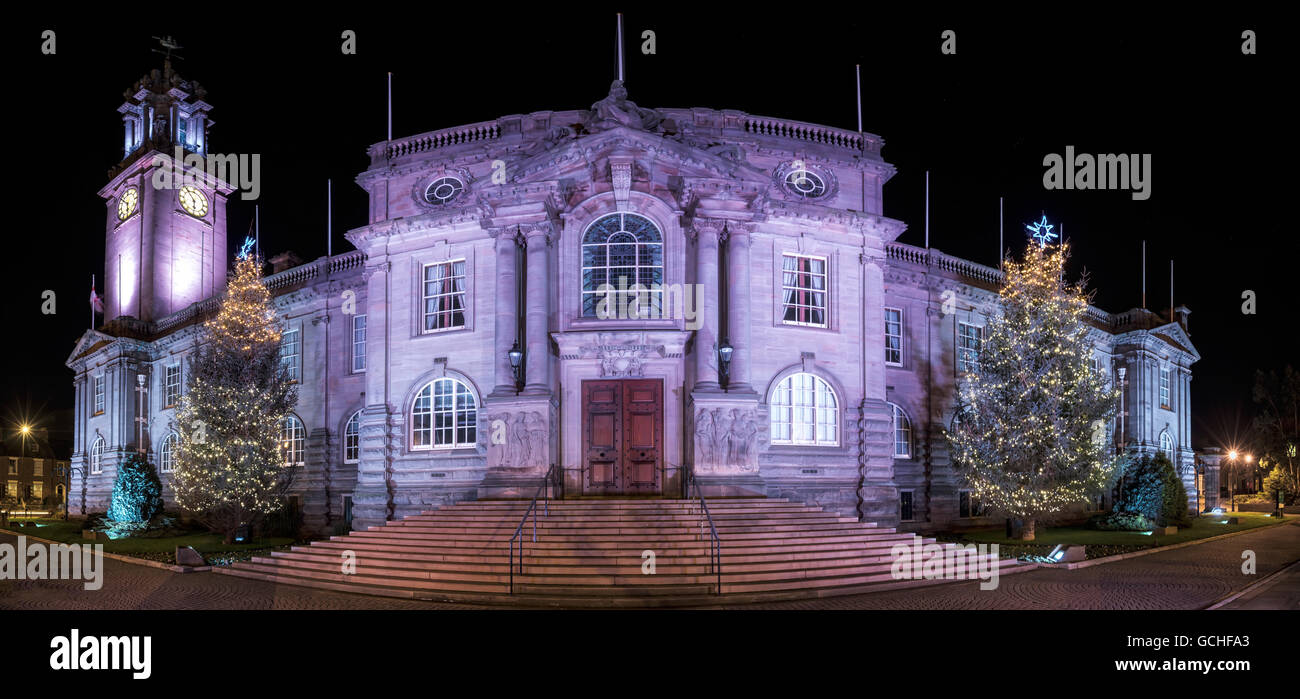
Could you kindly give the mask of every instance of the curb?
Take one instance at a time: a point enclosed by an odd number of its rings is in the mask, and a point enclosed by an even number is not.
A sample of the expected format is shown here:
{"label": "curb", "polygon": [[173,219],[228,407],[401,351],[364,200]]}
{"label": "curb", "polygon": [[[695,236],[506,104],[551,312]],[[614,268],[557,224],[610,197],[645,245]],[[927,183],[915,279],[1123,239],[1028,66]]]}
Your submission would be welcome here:
{"label": "curb", "polygon": [[[106,558],[110,558],[121,562],[167,570],[177,573],[185,573],[206,572],[212,570],[212,566],[181,566],[115,553],[103,552],[102,555]],[[49,545],[73,545],[66,542],[50,540],[9,529],[2,529],[0,534],[7,534],[15,537],[22,536],[30,540],[39,542]],[[78,545],[87,546],[97,545],[92,542]]]}
{"label": "curb", "polygon": [[1300,561],[1296,561],[1243,588],[1220,599],[1204,609],[1209,610],[1217,610],[1249,593],[1266,589],[1277,582],[1283,574],[1300,567]]}
{"label": "curb", "polygon": [[1148,548],[1140,551],[1131,552],[1078,562],[1066,564],[1040,564],[1045,568],[1061,568],[1072,570],[1110,563],[1133,558],[1187,547],[1247,534],[1289,524],[1296,524],[1296,520],[1285,520],[1235,532],[1227,533],[1180,543]]}

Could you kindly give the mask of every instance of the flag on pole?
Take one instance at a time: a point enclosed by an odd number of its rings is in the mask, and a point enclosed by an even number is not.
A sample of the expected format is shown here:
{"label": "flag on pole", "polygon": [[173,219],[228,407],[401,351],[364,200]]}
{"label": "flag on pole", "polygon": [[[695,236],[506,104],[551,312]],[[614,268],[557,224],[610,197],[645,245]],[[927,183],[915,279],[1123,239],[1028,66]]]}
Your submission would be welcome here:
{"label": "flag on pole", "polygon": [[92,309],[92,313],[96,312],[100,313],[104,313],[104,307],[102,299],[98,295],[95,288],[95,278],[92,273],[92,287],[90,293],[90,301]]}

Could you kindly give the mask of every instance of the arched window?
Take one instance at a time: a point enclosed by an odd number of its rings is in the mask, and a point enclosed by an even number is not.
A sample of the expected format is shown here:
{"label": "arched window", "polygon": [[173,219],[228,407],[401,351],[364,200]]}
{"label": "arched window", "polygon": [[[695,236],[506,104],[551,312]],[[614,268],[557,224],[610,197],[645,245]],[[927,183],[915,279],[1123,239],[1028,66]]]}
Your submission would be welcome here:
{"label": "arched window", "polygon": [[477,403],[472,390],[463,382],[450,378],[439,378],[427,384],[417,393],[411,408],[411,449],[451,448],[472,446],[476,444]]}
{"label": "arched window", "polygon": [[104,438],[100,437],[95,440],[92,447],[90,461],[90,470],[92,474],[97,474],[102,473],[103,454],[105,447],[105,443]]}
{"label": "arched window", "polygon": [[833,390],[826,381],[810,373],[795,373],[781,380],[774,390],[770,400],[772,444],[784,444],[838,446],[838,403]]}
{"label": "arched window", "polygon": [[359,427],[360,409],[351,416],[346,424],[344,432],[344,463],[357,463],[359,460]]}
{"label": "arched window", "polygon": [[162,441],[159,447],[158,456],[159,473],[172,473],[174,466],[174,453],[178,438],[177,432],[171,432]]}
{"label": "arched window", "polygon": [[304,462],[305,446],[305,429],[301,420],[294,415],[290,414],[282,421],[282,444],[283,466],[300,465]]}
{"label": "arched window", "polygon": [[1167,431],[1161,433],[1160,438],[1160,451],[1164,452],[1166,455],[1172,458],[1174,450],[1173,440]]}
{"label": "arched window", "polygon": [[582,317],[603,318],[662,318],[663,238],[658,228],[650,219],[632,213],[616,213],[599,218],[588,227],[582,239]]}
{"label": "arched window", "polygon": [[892,410],[892,420],[894,440],[893,454],[895,459],[911,459],[912,433],[912,428],[910,420],[900,406],[889,402]]}

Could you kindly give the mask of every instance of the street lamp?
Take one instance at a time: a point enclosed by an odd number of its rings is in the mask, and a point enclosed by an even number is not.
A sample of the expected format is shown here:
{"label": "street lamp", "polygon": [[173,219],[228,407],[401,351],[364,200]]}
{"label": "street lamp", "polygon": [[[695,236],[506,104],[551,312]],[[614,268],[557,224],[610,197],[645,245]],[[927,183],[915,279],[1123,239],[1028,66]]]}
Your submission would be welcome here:
{"label": "street lamp", "polygon": [[523,365],[524,353],[519,346],[517,339],[507,354],[515,385],[516,395],[518,395],[523,386]]}
{"label": "street lamp", "polygon": [[725,392],[729,385],[729,368],[734,349],[730,344],[728,340],[724,338],[722,343],[717,350],[719,361],[719,381]]}

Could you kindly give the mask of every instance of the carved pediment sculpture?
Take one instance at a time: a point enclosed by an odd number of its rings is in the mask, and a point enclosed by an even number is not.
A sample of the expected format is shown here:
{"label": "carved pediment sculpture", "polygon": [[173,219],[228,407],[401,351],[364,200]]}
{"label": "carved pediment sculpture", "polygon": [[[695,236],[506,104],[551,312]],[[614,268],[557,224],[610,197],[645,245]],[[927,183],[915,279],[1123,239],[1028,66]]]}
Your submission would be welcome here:
{"label": "carved pediment sculpture", "polygon": [[621,80],[614,80],[611,85],[609,95],[593,104],[584,126],[589,134],[621,127],[644,131],[654,131],[663,120],[662,114],[655,109],[641,108],[627,98],[627,91]]}

